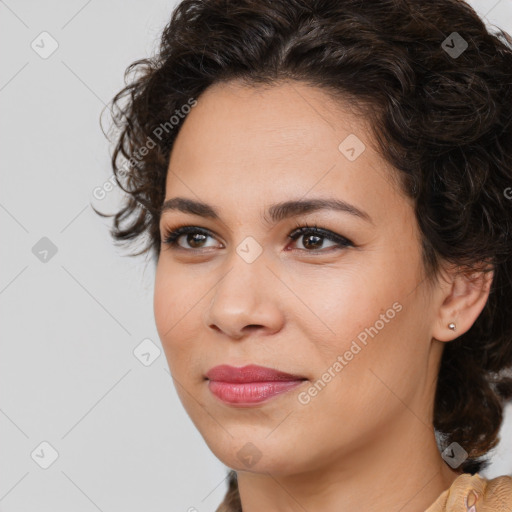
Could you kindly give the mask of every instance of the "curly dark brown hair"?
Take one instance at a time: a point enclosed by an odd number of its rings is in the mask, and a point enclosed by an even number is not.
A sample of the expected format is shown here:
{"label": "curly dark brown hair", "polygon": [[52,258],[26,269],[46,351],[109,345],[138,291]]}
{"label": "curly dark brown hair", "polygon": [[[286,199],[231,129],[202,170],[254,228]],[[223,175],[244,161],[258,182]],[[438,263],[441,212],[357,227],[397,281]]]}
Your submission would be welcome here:
{"label": "curly dark brown hair", "polygon": [[[417,221],[421,232],[424,261],[429,276],[435,276],[442,261],[455,264],[463,271],[494,270],[494,277],[486,306],[470,330],[445,346],[440,366],[434,408],[434,424],[440,450],[456,441],[470,454],[461,467],[464,472],[476,473],[490,463],[482,457],[498,444],[505,402],[512,397],[512,285],[512,38],[501,29],[491,30],[470,6],[461,0],[183,0],[174,10],[155,56],[133,62],[125,72],[126,87],[111,100],[114,125],[118,130],[112,162],[116,182],[127,195],[121,210],[115,214],[111,232],[115,242],[130,242],[146,234],[150,242],[132,257],[150,251],[157,262],[161,247],[159,224],[168,164],[173,143],[188,112],[208,86],[223,81],[239,80],[248,85],[273,84],[282,79],[305,82],[353,104],[370,121],[381,155],[396,168],[404,194],[414,199]],[[219,512],[241,510],[235,472],[229,472],[229,490]]]}

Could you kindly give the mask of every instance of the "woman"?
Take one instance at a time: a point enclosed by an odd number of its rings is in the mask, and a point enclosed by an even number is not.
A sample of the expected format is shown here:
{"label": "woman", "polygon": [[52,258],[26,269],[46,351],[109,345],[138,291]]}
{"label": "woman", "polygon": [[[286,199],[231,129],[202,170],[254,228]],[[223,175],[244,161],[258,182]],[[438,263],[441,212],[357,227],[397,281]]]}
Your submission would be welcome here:
{"label": "woman", "polygon": [[491,34],[470,6],[460,0],[314,0],[183,0],[175,9],[156,56],[133,63],[127,71],[140,72],[113,100],[115,122],[120,129],[112,161],[118,184],[129,194],[121,211],[116,213],[112,233],[116,241],[131,241],[147,233],[149,243],[136,255],[151,250],[156,266],[154,305],[156,325],[180,399],[213,453],[230,468],[228,493],[217,511],[271,512],[276,511],[512,511],[512,477],[482,478],[486,454],[498,443],[504,405],[512,396],[512,315],[508,312],[512,297],[512,38],[502,31]]}

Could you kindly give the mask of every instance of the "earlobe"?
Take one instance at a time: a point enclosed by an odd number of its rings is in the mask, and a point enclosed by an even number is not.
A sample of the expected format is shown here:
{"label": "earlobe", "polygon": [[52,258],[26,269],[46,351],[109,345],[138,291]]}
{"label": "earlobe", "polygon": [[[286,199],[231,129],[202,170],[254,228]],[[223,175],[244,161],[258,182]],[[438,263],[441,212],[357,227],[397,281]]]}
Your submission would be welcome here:
{"label": "earlobe", "polygon": [[436,323],[433,330],[432,337],[440,341],[447,342],[452,341],[469,330],[484,308],[488,298],[494,274],[492,270],[467,273],[459,272],[455,270],[441,287],[442,290]]}

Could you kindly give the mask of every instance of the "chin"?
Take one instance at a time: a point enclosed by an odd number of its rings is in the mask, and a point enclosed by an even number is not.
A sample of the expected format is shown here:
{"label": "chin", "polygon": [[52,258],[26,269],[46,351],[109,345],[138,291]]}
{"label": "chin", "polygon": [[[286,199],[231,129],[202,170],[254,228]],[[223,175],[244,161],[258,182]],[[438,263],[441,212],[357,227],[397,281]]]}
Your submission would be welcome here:
{"label": "chin", "polygon": [[268,436],[270,430],[266,429],[256,432],[256,429],[250,430],[245,429],[245,434],[234,435],[232,429],[226,427],[233,437],[224,432],[220,438],[217,432],[210,440],[207,436],[203,436],[212,453],[226,466],[237,471],[246,471],[256,473],[269,473],[275,476],[297,473],[311,467],[311,461],[306,454],[298,453],[297,448],[298,442],[283,431],[279,437],[275,432]]}

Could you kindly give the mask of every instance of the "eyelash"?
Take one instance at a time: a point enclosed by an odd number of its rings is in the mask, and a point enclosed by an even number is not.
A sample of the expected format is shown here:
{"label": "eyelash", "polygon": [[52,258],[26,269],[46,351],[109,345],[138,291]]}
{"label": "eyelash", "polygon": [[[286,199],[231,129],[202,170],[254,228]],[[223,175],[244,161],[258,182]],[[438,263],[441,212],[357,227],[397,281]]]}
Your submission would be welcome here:
{"label": "eyelash", "polygon": [[[326,252],[335,249],[342,249],[356,246],[349,239],[326,229],[320,228],[316,225],[310,226],[306,223],[305,225],[301,224],[297,224],[293,231],[287,237],[294,241],[307,234],[312,234],[336,243],[338,247],[330,247],[325,250],[321,249],[317,250],[296,249],[310,253]],[[174,249],[182,249],[186,251],[199,251],[203,249],[190,249],[184,248],[178,245],[178,239],[183,235],[193,233],[198,233],[215,238],[213,234],[208,230],[196,226],[184,225],[164,232],[163,243]]]}

